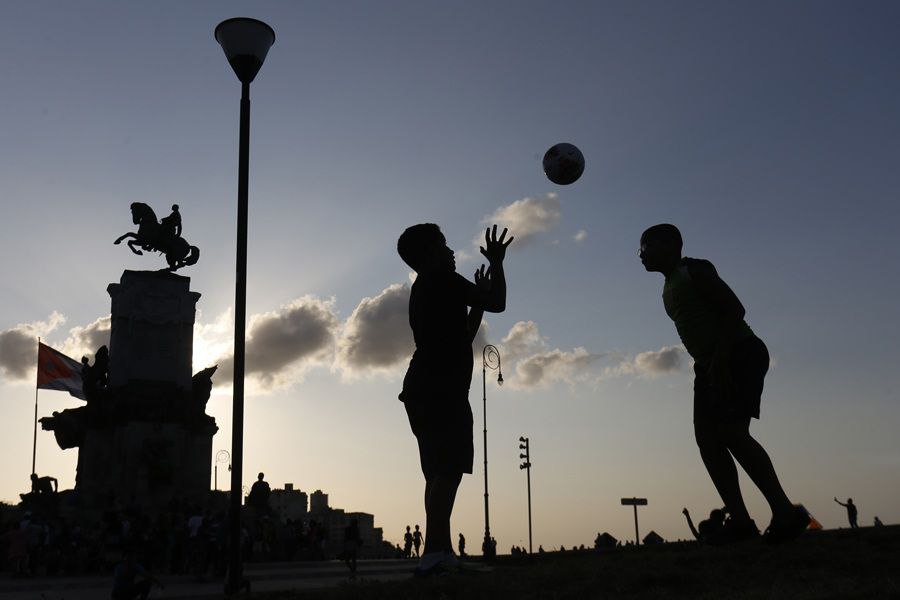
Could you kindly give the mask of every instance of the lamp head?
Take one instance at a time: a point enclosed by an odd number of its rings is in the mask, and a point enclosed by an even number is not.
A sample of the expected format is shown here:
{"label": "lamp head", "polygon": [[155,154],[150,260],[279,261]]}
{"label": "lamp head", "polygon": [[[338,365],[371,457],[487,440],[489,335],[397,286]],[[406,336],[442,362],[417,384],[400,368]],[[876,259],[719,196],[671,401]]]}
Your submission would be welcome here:
{"label": "lamp head", "polygon": [[502,372],[499,372],[498,377],[498,385],[502,386],[504,382],[503,375],[502,377]]}
{"label": "lamp head", "polygon": [[220,23],[216,28],[214,33],[216,41],[221,45],[229,63],[242,83],[249,83],[253,81],[264,61],[268,51],[275,41],[275,34],[273,29],[264,22],[255,19],[242,17],[228,19]]}

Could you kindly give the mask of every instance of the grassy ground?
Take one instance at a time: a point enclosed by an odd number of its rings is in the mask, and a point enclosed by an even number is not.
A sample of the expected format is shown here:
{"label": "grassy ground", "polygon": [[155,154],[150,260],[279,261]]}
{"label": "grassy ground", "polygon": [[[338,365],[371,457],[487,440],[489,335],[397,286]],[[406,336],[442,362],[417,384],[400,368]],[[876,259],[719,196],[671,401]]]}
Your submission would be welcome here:
{"label": "grassy ground", "polygon": [[[500,558],[490,572],[465,572],[423,580],[414,579],[392,582],[351,582],[336,589],[301,593],[304,599],[316,600],[483,599],[514,598],[522,600],[539,599],[669,599],[680,598],[703,599],[859,599],[900,598],[900,526],[808,533],[792,544],[774,547],[752,542],[725,548],[701,547],[695,544],[669,544],[655,547],[625,548],[604,552],[551,554],[520,559]],[[302,597],[298,592],[259,595],[267,600],[286,600]]]}

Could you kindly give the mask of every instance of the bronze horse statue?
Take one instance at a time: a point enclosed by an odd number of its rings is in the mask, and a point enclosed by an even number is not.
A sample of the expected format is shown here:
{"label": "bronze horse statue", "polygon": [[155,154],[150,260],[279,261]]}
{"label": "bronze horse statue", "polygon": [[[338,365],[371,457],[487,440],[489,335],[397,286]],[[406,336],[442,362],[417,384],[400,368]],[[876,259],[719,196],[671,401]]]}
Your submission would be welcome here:
{"label": "bronze horse statue", "polygon": [[173,272],[184,266],[195,264],[199,258],[199,248],[191,245],[181,236],[182,225],[178,205],[173,205],[171,214],[159,221],[151,207],[144,203],[135,202],[130,205],[134,225],[139,225],[137,232],[127,232],[115,240],[114,244],[119,245],[124,239],[133,238],[128,244],[131,251],[138,255],[142,255],[144,251],[155,251],[164,254],[169,266],[166,271]]}

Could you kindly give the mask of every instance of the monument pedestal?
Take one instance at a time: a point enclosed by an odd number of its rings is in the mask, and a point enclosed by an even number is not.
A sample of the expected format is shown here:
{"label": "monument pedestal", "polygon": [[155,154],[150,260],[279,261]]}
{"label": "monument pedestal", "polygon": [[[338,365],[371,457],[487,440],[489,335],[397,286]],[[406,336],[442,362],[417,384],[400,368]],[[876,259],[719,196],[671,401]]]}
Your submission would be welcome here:
{"label": "monument pedestal", "polygon": [[[76,489],[84,507],[106,508],[111,503],[148,508],[165,506],[174,499],[192,503],[203,503],[209,491],[212,460],[212,438],[218,429],[213,418],[205,414],[205,406],[210,394],[213,367],[191,377],[193,332],[196,303],[201,294],[189,290],[190,278],[164,272],[124,271],[120,283],[107,286],[112,300],[108,385],[88,398],[88,406],[54,416],[57,440],[75,439],[79,450]],[[64,437],[74,429],[78,435]]]}

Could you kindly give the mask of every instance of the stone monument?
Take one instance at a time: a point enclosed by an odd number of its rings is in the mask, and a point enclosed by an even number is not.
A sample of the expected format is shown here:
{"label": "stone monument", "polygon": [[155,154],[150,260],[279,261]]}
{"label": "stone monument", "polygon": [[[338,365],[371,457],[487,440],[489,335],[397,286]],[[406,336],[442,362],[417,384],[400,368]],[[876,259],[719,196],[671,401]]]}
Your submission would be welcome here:
{"label": "stone monument", "polygon": [[[108,285],[111,302],[110,346],[98,349],[93,366],[84,358],[82,376],[87,405],[40,419],[44,429],[53,430],[60,448],[79,447],[76,487],[82,505],[88,508],[104,508],[113,503],[149,508],[162,507],[176,498],[189,502],[203,502],[210,489],[210,475],[212,464],[212,438],[218,429],[213,418],[205,413],[216,366],[192,375],[193,331],[196,304],[201,294],[190,290],[190,279],[171,272],[187,263],[174,265],[168,256],[169,268],[158,271],[124,271],[119,282]],[[143,248],[153,250],[165,243],[156,240]],[[180,239],[180,215],[176,235]],[[145,218],[140,227],[149,226]]]}

